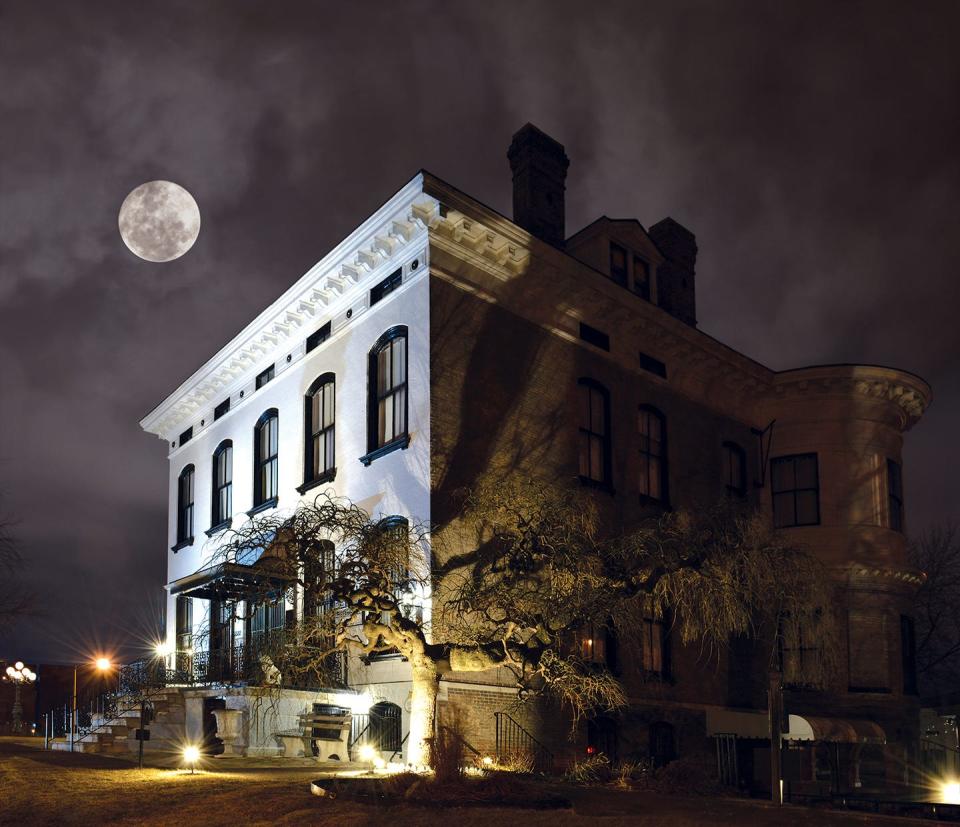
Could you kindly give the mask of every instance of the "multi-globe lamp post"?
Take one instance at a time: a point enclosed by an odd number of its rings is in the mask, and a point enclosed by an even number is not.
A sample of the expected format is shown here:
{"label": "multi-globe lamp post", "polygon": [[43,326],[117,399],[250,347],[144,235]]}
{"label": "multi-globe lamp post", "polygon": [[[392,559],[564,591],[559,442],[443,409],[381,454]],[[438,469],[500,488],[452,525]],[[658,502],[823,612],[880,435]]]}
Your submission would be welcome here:
{"label": "multi-globe lamp post", "polygon": [[22,719],[23,711],[21,699],[21,686],[25,683],[33,683],[36,679],[36,674],[21,661],[17,661],[14,665],[6,667],[6,676],[14,685],[14,702],[12,710],[12,725],[14,734],[21,732],[23,724]]}

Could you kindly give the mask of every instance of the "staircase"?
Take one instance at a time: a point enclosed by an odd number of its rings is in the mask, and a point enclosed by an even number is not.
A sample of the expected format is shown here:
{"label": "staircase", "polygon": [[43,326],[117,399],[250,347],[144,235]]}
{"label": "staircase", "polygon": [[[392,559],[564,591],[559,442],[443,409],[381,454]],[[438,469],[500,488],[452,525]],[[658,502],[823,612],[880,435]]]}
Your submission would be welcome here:
{"label": "staircase", "polygon": [[[140,726],[141,701],[145,698],[153,711],[153,717],[148,727],[151,740],[144,742],[144,753],[171,753],[181,750],[185,735],[185,710],[183,697],[179,688],[158,688],[147,692],[144,696],[126,696],[121,698],[116,712],[92,715],[91,725],[78,733],[73,751],[88,753],[109,754],[128,757],[138,753],[139,743],[135,737],[135,732]],[[70,735],[51,739],[50,746],[54,750],[70,751]]]}

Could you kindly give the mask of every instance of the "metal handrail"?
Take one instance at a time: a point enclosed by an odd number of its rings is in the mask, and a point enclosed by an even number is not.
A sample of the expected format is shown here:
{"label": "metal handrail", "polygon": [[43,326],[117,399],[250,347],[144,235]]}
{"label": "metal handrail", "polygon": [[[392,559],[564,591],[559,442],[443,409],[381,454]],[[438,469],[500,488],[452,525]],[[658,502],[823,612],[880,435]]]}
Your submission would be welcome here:
{"label": "metal handrail", "polygon": [[507,713],[503,712],[495,712],[496,750],[499,759],[513,750],[519,751],[528,750],[533,754],[535,765],[542,768],[553,766],[553,754],[551,750],[534,736]]}

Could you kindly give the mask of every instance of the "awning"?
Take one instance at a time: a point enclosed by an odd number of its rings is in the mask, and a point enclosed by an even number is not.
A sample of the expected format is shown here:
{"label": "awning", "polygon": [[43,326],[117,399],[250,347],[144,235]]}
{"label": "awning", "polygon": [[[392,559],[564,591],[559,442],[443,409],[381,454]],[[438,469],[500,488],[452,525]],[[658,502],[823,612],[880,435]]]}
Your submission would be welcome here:
{"label": "awning", "polygon": [[203,599],[242,599],[256,593],[274,589],[279,590],[285,588],[290,580],[279,571],[261,561],[258,565],[246,565],[235,563],[222,563],[202,569],[195,573],[168,584],[169,594],[178,594]]}
{"label": "awning", "polygon": [[822,741],[844,743],[865,743],[882,744],[886,743],[886,733],[876,722],[862,719],[846,719],[827,717],[799,716],[791,714],[788,718],[788,731],[783,734],[783,740],[804,741]]}

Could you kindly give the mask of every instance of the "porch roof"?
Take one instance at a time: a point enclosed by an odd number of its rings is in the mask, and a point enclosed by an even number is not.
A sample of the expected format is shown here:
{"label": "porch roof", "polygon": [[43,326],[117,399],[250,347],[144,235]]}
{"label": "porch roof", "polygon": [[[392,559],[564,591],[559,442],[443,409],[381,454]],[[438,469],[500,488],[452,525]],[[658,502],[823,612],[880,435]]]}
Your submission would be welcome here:
{"label": "porch roof", "polygon": [[265,587],[270,588],[283,589],[290,581],[283,573],[261,561],[253,565],[225,562],[210,566],[168,584],[169,594],[178,594],[207,600],[242,599]]}

